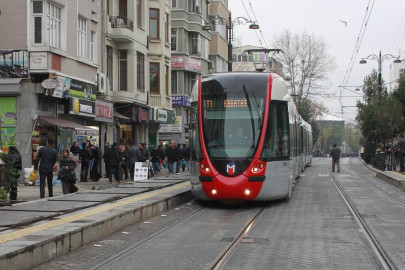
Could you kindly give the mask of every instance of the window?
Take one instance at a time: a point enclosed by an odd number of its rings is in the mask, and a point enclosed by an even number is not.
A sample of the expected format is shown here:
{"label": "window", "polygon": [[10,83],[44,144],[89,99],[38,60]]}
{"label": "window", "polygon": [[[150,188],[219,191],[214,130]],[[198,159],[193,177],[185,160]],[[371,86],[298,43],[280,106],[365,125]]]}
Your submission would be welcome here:
{"label": "window", "polygon": [[141,53],[137,52],[137,86],[138,90],[145,91],[145,66],[144,55]]}
{"label": "window", "polygon": [[177,29],[175,28],[173,29],[171,29],[171,51],[177,51]]}
{"label": "window", "polygon": [[119,16],[126,17],[127,17],[127,0],[119,0]]}
{"label": "window", "polygon": [[172,71],[171,74],[171,93],[173,94],[177,94],[177,71]]}
{"label": "window", "polygon": [[197,13],[201,13],[201,5],[200,0],[188,0],[188,8],[189,12]]}
{"label": "window", "polygon": [[82,57],[86,57],[86,34],[87,36],[86,27],[86,20],[81,18],[78,18],[78,56]]}
{"label": "window", "polygon": [[126,91],[127,89],[127,50],[119,50],[119,90],[122,91]]}
{"label": "window", "polygon": [[53,47],[60,48],[61,32],[61,8],[55,5],[48,2],[46,2],[48,12],[46,20],[46,41],[48,45]]}
{"label": "window", "polygon": [[45,112],[53,114],[55,113],[55,105],[56,105],[52,100],[42,99],[39,98],[38,101],[38,111],[43,112]]}
{"label": "window", "polygon": [[37,44],[41,44],[42,42],[42,26],[43,6],[43,2],[41,1],[34,1],[33,4],[33,8],[34,28],[34,43]]}
{"label": "window", "polygon": [[110,90],[113,91],[113,49],[111,46],[107,46],[107,77],[109,80]]}
{"label": "window", "polygon": [[90,60],[94,62],[95,62],[95,54],[96,56],[95,51],[96,47],[95,46],[95,39],[96,41],[95,34],[97,34],[93,31],[91,31],[90,49]]}
{"label": "window", "polygon": [[197,74],[191,74],[190,77],[190,87],[186,90],[185,94],[187,95],[191,95],[191,88],[192,90],[194,86],[197,81],[198,77],[197,79]]}
{"label": "window", "polygon": [[205,38],[204,37],[205,44],[204,53],[204,57],[205,59],[209,59],[209,40]]}
{"label": "window", "polygon": [[197,33],[192,33],[190,34],[191,38],[191,50],[190,54],[195,55],[201,55],[201,36]]}
{"label": "window", "polygon": [[183,50],[184,52],[188,52],[188,46],[189,48],[188,43],[188,35],[189,35],[187,31],[184,31],[183,40],[183,46],[184,46]]}
{"label": "window", "polygon": [[169,14],[167,13],[165,13],[165,42],[167,42],[168,44],[169,40],[168,34],[169,30]]}
{"label": "window", "polygon": [[170,92],[169,94],[169,66],[166,65],[165,68],[165,82],[166,96],[169,96]]}
{"label": "window", "polygon": [[173,8],[177,8],[177,0],[172,0],[171,3],[171,7]]}
{"label": "window", "polygon": [[137,0],[137,25],[141,27],[142,25],[142,0]]}
{"label": "window", "polygon": [[150,63],[150,93],[153,94],[159,94],[160,92],[159,86],[160,88],[159,81],[159,63]]}
{"label": "window", "polygon": [[150,9],[149,15],[150,25],[150,30],[149,32],[150,38],[154,39],[158,39],[159,37],[159,10],[157,9]]}

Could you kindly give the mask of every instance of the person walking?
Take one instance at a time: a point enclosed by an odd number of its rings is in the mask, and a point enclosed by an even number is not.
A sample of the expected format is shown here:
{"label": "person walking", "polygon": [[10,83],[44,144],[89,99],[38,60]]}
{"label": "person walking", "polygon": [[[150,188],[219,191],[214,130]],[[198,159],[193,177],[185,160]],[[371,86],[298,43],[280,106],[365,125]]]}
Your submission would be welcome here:
{"label": "person walking", "polygon": [[128,153],[126,148],[124,144],[121,144],[119,148],[120,162],[120,180],[123,180],[123,176],[125,175],[125,180],[129,179],[128,178],[128,166],[127,168]]}
{"label": "person walking", "polygon": [[405,148],[405,144],[404,135],[400,134],[399,137],[400,140],[392,147],[393,149],[398,148],[399,148],[399,152],[398,154],[399,158],[400,172],[403,173],[404,173],[404,166]]}
{"label": "person walking", "polygon": [[338,145],[334,144],[332,150],[331,149],[332,165],[332,172],[335,172],[335,165],[337,165],[337,172],[340,172],[340,162],[341,150],[336,146]]}
{"label": "person walking", "polygon": [[179,149],[176,145],[175,141],[171,141],[171,146],[167,149],[167,153],[166,154],[168,159],[169,165],[169,170],[171,175],[175,175],[174,174],[178,175],[180,173],[177,173],[177,163],[181,158],[181,154]]}
{"label": "person walking", "polygon": [[117,144],[115,141],[112,146],[107,152],[105,155],[105,161],[108,165],[108,171],[109,175],[108,176],[110,184],[112,183],[112,176],[114,173],[114,177],[116,181],[120,182],[120,177],[119,170],[120,160],[119,153],[117,148]]}
{"label": "person walking", "polygon": [[101,172],[99,171],[102,157],[101,149],[95,144],[93,144],[91,148],[91,151],[93,159],[93,164],[90,173],[90,179],[95,182],[98,182],[101,177]]}
{"label": "person walking", "polygon": [[17,185],[18,179],[20,175],[19,171],[23,170],[22,169],[21,155],[19,154],[18,150],[15,146],[11,146],[10,145],[8,154],[4,157],[4,162],[13,164],[13,167],[15,171],[14,178],[14,182],[10,187],[9,192],[9,196],[10,200],[17,200],[17,194],[18,190],[17,189]]}
{"label": "person walking", "polygon": [[75,167],[76,169],[76,162],[70,157],[69,156],[69,150],[70,149],[66,148],[62,150],[62,157],[60,161],[60,170],[58,174],[58,177],[61,181],[63,194],[75,193],[74,192],[78,190],[75,186],[75,181],[76,183],[74,172]]}
{"label": "person walking", "polygon": [[[45,179],[47,179],[48,193],[49,197],[53,197],[53,169],[55,165],[58,153],[53,147],[54,141],[51,137],[47,142],[47,144],[45,147],[41,147],[38,153],[36,161],[34,166],[34,170],[36,173],[39,169],[40,179],[40,199],[45,198]],[[38,166],[39,163],[39,168]]]}
{"label": "person walking", "polygon": [[79,158],[81,161],[81,167],[80,182],[88,182],[87,177],[88,177],[90,160],[92,159],[92,154],[89,148],[88,149],[85,142],[82,143],[82,148],[79,154]]}
{"label": "person walking", "polygon": [[140,153],[139,148],[136,147],[134,142],[132,141],[130,142],[131,146],[128,149],[128,155],[130,171],[131,180],[133,181],[135,178],[134,179],[135,162],[138,162],[140,158]]}
{"label": "person walking", "polygon": [[190,153],[189,149],[187,145],[183,145],[183,148],[181,150],[182,157],[183,157],[182,161],[181,165],[182,163],[182,172],[185,172],[185,169],[188,164],[190,157]]}
{"label": "person walking", "polygon": [[70,149],[70,153],[71,151],[73,155],[79,155],[79,154],[81,150],[78,146],[78,143],[76,142],[74,142]]}
{"label": "person walking", "polygon": [[363,145],[360,149],[360,155],[361,159],[365,159],[364,158],[365,147]]}
{"label": "person walking", "polygon": [[105,167],[105,177],[108,177],[109,173],[108,175],[108,165],[105,159],[105,155],[110,148],[110,145],[107,141],[104,146],[104,153],[102,157],[104,159]]}
{"label": "person walking", "polygon": [[160,173],[160,168],[164,169],[163,168],[163,164],[165,160],[165,153],[163,149],[163,145],[161,145],[158,147],[159,159],[159,170],[158,170]]}
{"label": "person walking", "polygon": [[154,146],[154,148],[151,152],[151,161],[153,166],[154,174],[157,174],[155,173],[160,172],[159,166],[160,164],[159,160],[160,160],[158,147],[156,146]]}

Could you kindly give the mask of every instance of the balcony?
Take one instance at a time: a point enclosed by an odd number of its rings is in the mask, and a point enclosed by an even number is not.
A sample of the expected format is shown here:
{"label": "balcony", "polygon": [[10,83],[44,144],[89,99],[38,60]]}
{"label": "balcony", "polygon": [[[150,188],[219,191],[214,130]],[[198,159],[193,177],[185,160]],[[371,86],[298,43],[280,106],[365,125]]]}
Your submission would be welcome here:
{"label": "balcony", "polygon": [[132,32],[133,30],[133,21],[127,17],[121,16],[112,16],[110,17],[111,27],[114,28],[126,28],[131,30]]}

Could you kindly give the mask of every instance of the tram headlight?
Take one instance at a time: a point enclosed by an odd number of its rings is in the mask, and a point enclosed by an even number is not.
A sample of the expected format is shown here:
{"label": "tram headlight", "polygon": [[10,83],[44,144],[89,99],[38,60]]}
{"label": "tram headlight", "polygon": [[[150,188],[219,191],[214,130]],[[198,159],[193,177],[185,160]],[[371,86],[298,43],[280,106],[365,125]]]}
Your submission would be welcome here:
{"label": "tram headlight", "polygon": [[210,173],[210,169],[207,167],[206,166],[205,171],[206,173]]}
{"label": "tram headlight", "polygon": [[244,195],[250,195],[250,190],[246,189],[244,193],[246,194]]}
{"label": "tram headlight", "polygon": [[213,195],[216,195],[217,194],[217,190],[215,189],[213,189],[212,192]]}

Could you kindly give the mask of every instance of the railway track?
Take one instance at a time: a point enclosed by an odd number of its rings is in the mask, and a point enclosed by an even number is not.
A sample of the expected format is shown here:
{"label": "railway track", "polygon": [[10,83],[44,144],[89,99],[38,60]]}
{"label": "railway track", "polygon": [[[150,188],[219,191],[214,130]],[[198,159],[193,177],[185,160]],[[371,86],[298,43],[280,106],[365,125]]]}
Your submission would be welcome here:
{"label": "railway track", "polygon": [[[331,179],[349,210],[353,216],[359,228],[360,233],[362,234],[363,238],[380,268],[381,269],[394,270],[398,269],[393,261],[385,251],[368,226],[363,218],[354,205],[350,199],[344,192],[342,188],[338,182],[335,176],[328,169],[328,173]],[[405,201],[398,197],[382,189],[373,183],[372,183],[363,176],[354,171],[350,166],[350,161],[349,163],[349,170],[359,177],[374,185],[374,186],[387,193],[404,203]]]}

